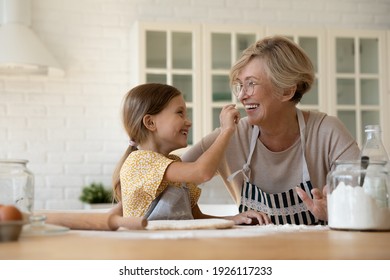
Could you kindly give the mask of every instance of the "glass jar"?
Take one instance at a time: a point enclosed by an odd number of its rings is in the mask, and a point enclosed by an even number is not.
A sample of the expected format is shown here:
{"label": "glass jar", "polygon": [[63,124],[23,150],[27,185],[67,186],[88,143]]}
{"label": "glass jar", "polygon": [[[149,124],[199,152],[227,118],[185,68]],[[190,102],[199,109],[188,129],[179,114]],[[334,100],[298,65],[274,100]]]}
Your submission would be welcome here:
{"label": "glass jar", "polygon": [[34,175],[27,167],[28,160],[10,159],[8,160],[0,159],[0,204],[4,205],[8,204],[16,206],[23,214],[31,215],[33,210],[34,194]]}
{"label": "glass jar", "polygon": [[336,167],[334,171],[330,172],[327,177],[328,195],[327,193],[328,224],[331,229],[370,231],[390,230],[390,180],[388,172],[386,168],[386,162],[382,161],[370,161],[367,167],[359,161],[342,161],[336,163]]}
{"label": "glass jar", "polygon": [[27,167],[28,160],[0,160],[0,204],[14,205],[22,212],[26,223],[23,227],[22,234],[24,236],[37,236],[57,234],[61,232],[65,232],[69,230],[69,228],[55,225],[45,224],[46,217],[41,214],[34,214],[34,175]]}

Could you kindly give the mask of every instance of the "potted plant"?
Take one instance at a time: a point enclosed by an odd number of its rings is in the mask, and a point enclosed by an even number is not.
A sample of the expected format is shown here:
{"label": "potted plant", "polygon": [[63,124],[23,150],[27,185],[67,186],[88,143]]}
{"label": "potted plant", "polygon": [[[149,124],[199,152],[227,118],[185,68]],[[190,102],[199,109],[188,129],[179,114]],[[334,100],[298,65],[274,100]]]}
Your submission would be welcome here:
{"label": "potted plant", "polygon": [[107,188],[101,183],[96,183],[94,182],[90,184],[83,187],[82,192],[79,198],[84,204],[84,208],[87,209],[99,209],[108,208],[112,207],[113,201],[113,195],[112,190]]}

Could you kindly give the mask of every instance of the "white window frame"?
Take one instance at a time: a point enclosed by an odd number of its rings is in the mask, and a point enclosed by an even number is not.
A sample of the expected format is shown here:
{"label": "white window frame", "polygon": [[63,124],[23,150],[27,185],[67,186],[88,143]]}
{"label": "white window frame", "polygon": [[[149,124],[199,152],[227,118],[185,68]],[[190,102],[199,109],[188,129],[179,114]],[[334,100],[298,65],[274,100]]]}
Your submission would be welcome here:
{"label": "white window frame", "polygon": [[[364,143],[362,127],[361,111],[368,109],[379,110],[380,123],[386,135],[387,135],[389,129],[388,122],[389,119],[387,115],[386,104],[389,102],[386,93],[387,92],[385,79],[384,79],[386,71],[385,67],[386,47],[386,33],[382,31],[370,30],[346,30],[341,29],[337,30],[328,30],[327,36],[329,64],[328,78],[329,90],[330,114],[337,116],[337,109],[349,109],[354,108],[356,115],[356,140],[361,148]],[[336,72],[336,38],[340,37],[354,38],[355,44],[359,38],[378,38],[378,74],[366,74],[356,73],[344,75],[343,76],[353,78],[359,80],[360,78],[371,77],[378,78],[379,84],[379,105],[363,105],[359,103],[355,106],[349,105],[337,105],[337,85],[336,81],[338,76]],[[360,63],[358,56],[355,56],[355,65],[356,69],[359,69]],[[356,89],[357,95],[360,91],[360,87],[359,83],[356,83]]]}

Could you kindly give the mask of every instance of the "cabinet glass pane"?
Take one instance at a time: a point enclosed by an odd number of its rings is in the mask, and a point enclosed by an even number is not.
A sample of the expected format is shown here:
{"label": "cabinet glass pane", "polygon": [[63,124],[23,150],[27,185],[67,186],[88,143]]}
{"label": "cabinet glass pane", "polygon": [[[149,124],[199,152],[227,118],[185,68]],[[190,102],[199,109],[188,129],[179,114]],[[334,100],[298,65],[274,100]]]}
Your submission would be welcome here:
{"label": "cabinet glass pane", "polygon": [[219,127],[220,127],[220,121],[219,117],[221,110],[221,108],[213,108],[212,118],[213,122],[213,127],[212,125],[213,130]]}
{"label": "cabinet glass pane", "polygon": [[164,74],[147,74],[146,77],[146,82],[149,83],[159,83],[166,84],[167,82],[167,76]]}
{"label": "cabinet glass pane", "polygon": [[363,73],[377,74],[378,72],[379,67],[378,65],[379,61],[378,56],[378,39],[374,38],[375,39],[360,39],[360,72]]}
{"label": "cabinet glass pane", "polygon": [[378,80],[376,79],[361,79],[360,83],[361,89],[361,104],[364,105],[379,105],[379,87]]}
{"label": "cabinet glass pane", "polygon": [[362,125],[361,129],[362,133],[362,139],[364,140],[366,136],[365,135],[365,126],[368,125],[373,125],[380,124],[379,117],[379,112],[377,111],[362,111]]}
{"label": "cabinet glass pane", "polygon": [[167,64],[167,37],[166,32],[158,31],[146,31],[146,68],[166,68]]}
{"label": "cabinet glass pane", "polygon": [[229,84],[229,77],[226,75],[213,75],[212,78],[212,100],[215,101],[230,101],[232,100],[232,96]]}
{"label": "cabinet glass pane", "polygon": [[317,105],[319,104],[318,93],[318,79],[315,79],[313,84],[312,87],[309,92],[305,93],[302,98],[300,103],[304,105]]}
{"label": "cabinet glass pane", "polygon": [[232,63],[231,60],[231,34],[214,33],[210,36],[212,36],[211,40],[212,46],[212,58],[211,56],[212,64],[212,69],[228,69],[230,68]]}
{"label": "cabinet glass pane", "polygon": [[250,45],[256,41],[256,35],[254,34],[237,34],[236,43],[236,50],[237,48],[236,59],[237,59],[240,57],[242,52]]}
{"label": "cabinet glass pane", "polygon": [[182,93],[186,102],[192,102],[193,98],[192,85],[192,76],[190,75],[173,75],[173,86],[174,86],[179,89]]}
{"label": "cabinet glass pane", "polygon": [[317,38],[313,37],[300,37],[299,40],[298,44],[303,48],[308,55],[312,62],[316,73],[318,72],[318,45]]}
{"label": "cabinet glass pane", "polygon": [[172,35],[172,60],[173,58],[172,64],[173,68],[178,69],[176,68],[183,69],[191,69],[192,67],[192,35],[191,33],[179,32],[173,32]]}
{"label": "cabinet glass pane", "polygon": [[356,100],[355,99],[355,84],[354,79],[343,79],[339,78],[338,80],[337,78],[337,104],[342,105],[355,105]]}
{"label": "cabinet glass pane", "polygon": [[354,73],[355,66],[354,55],[355,51],[354,50],[354,39],[352,38],[337,38],[336,41],[336,71],[339,73]]}
{"label": "cabinet glass pane", "polygon": [[353,137],[356,139],[356,134],[357,136],[356,129],[356,112],[354,111],[343,111],[339,110],[337,113],[338,118],[342,121]]}
{"label": "cabinet glass pane", "polygon": [[187,140],[188,145],[190,145],[194,144],[193,137],[193,133],[192,129],[194,125],[193,118],[193,112],[192,108],[188,108],[187,106],[187,116],[190,121],[191,119],[192,125],[189,131],[188,138],[188,142]]}

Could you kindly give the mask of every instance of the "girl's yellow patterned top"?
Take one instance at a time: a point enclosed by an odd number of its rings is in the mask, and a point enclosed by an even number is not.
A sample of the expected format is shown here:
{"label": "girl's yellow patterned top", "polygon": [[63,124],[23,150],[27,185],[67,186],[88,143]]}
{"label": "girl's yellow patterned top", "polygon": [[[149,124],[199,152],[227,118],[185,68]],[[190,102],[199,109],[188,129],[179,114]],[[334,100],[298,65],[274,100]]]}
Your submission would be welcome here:
{"label": "girl's yellow patterned top", "polygon": [[[181,186],[183,182],[173,182],[163,181],[164,174],[167,168],[173,161],[182,161],[177,155],[170,155],[167,157],[157,152],[142,150],[132,151],[122,166],[120,173],[121,193],[123,209],[123,216],[127,217],[131,216],[136,217],[140,217],[144,216],[153,200],[159,196],[165,189],[169,185]],[[193,207],[197,204],[201,191],[199,187],[192,183],[185,183],[189,189],[191,205]]]}

